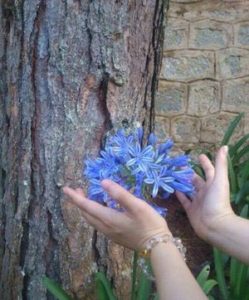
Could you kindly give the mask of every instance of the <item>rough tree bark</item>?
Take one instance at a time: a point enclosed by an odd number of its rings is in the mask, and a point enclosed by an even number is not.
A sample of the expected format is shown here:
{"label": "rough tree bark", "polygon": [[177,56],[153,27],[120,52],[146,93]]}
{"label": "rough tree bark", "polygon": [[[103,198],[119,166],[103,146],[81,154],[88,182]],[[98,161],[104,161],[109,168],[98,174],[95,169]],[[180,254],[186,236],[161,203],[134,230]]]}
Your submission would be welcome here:
{"label": "rough tree bark", "polygon": [[157,83],[157,75],[161,59],[161,50],[163,15],[165,0],[133,0],[127,1],[81,0],[0,0],[0,7],[0,181],[0,298],[4,300],[15,299],[51,299],[42,284],[42,276],[46,275],[56,280],[77,299],[93,299],[92,276],[97,269],[105,270],[116,286],[120,299],[126,299],[129,285],[130,252],[111,243],[87,225],[82,218],[78,209],[72,207],[62,198],[61,185],[68,184],[74,186],[85,186],[82,180],[82,158],[89,153],[96,154],[101,146],[103,137],[108,130],[139,121],[148,133],[153,125],[153,98]]}

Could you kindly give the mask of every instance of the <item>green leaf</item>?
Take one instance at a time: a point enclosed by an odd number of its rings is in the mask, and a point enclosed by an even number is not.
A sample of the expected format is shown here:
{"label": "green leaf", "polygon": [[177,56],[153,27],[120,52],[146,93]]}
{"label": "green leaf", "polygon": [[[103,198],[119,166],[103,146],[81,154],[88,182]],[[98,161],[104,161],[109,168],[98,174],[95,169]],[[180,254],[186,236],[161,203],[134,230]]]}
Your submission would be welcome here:
{"label": "green leaf", "polygon": [[116,300],[116,298],[113,293],[110,282],[108,280],[103,272],[98,272],[95,274],[96,292],[97,300]]}
{"label": "green leaf", "polygon": [[244,155],[249,154],[249,145],[247,145],[239,151],[234,159],[235,164],[236,163],[239,163],[240,160]]}
{"label": "green leaf", "polygon": [[137,265],[138,255],[137,251],[134,251],[133,258],[133,262],[132,279],[132,284],[131,299],[134,300],[136,299],[136,288],[137,272]]}
{"label": "green leaf", "polygon": [[199,166],[201,165],[193,162],[191,162],[193,168],[195,172],[196,173],[201,177],[204,179],[205,179],[205,174],[201,166]]}
{"label": "green leaf", "polygon": [[202,270],[200,272],[196,279],[200,286],[203,288],[206,281],[209,275],[210,271],[210,265],[205,265],[207,266],[204,266]]}
{"label": "green leaf", "polygon": [[237,204],[248,195],[249,195],[249,181],[245,182],[245,183],[236,195],[235,200],[235,204]]}
{"label": "green leaf", "polygon": [[238,174],[239,172],[238,176],[240,177],[240,181],[243,183],[247,181],[248,181],[249,173],[249,159],[247,162],[243,162],[238,168]]}
{"label": "green leaf", "polygon": [[137,296],[136,300],[146,300],[150,298],[152,290],[152,283],[148,276],[143,273],[145,272],[141,272],[140,278],[138,286]]}
{"label": "green leaf", "polygon": [[211,279],[209,280],[208,280],[204,283],[203,290],[206,295],[208,295],[214,287],[218,284],[216,280]]}
{"label": "green leaf", "polygon": [[244,135],[238,142],[237,142],[232,146],[230,147],[229,152],[230,156],[232,157],[236,155],[236,153],[241,146],[245,143],[246,143],[249,138],[249,134]]}
{"label": "green leaf", "polygon": [[241,263],[240,264],[238,271],[237,278],[237,282],[235,290],[235,294],[238,295],[239,299],[243,299],[245,298],[241,296],[243,295],[247,285],[248,285],[247,278],[247,274],[248,268],[245,264]]}
{"label": "green leaf", "polygon": [[222,254],[218,249],[214,248],[213,247],[214,254],[214,258],[215,268],[217,280],[219,287],[221,293],[224,300],[228,300],[228,291],[225,280],[224,271],[224,266],[223,261]]}
{"label": "green leaf", "polygon": [[153,299],[154,300],[159,300],[159,295],[157,294],[156,293]]}
{"label": "green leaf", "polygon": [[234,194],[237,192],[237,178],[235,174],[234,168],[229,154],[227,155],[228,169],[229,177],[230,187],[231,193]]}
{"label": "green leaf", "polygon": [[231,289],[234,290],[235,290],[236,283],[238,270],[239,266],[239,263],[237,259],[233,258],[231,258],[230,265],[230,281]]}
{"label": "green leaf", "polygon": [[241,113],[233,119],[230,123],[226,131],[222,141],[221,144],[222,145],[228,145],[230,139],[235,129],[241,120],[244,115],[244,113]]}
{"label": "green leaf", "polygon": [[248,218],[249,206],[247,203],[246,205],[244,205],[240,213],[240,216],[244,218]]}
{"label": "green leaf", "polygon": [[51,293],[59,300],[72,300],[72,299],[61,287],[58,283],[47,277],[44,277],[43,279],[43,283],[44,285],[48,290]]}

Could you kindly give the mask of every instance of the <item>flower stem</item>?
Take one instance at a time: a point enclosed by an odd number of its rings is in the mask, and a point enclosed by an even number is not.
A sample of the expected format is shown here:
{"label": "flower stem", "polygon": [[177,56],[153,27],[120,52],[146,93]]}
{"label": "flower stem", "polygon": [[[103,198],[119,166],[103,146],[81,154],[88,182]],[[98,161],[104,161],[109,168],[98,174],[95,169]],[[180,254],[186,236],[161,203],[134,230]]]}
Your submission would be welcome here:
{"label": "flower stem", "polygon": [[137,269],[137,263],[138,255],[137,251],[134,251],[133,258],[133,262],[132,279],[132,287],[131,300],[135,300],[136,298],[136,285]]}

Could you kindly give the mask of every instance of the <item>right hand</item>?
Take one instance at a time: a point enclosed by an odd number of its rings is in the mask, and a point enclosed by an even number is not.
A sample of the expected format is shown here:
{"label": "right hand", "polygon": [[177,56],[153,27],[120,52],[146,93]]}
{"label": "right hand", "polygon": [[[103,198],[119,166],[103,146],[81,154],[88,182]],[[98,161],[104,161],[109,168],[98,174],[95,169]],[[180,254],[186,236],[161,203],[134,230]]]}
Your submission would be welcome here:
{"label": "right hand", "polygon": [[196,174],[193,180],[194,185],[196,190],[194,194],[190,199],[181,192],[176,192],[177,197],[186,211],[188,217],[193,228],[199,237],[207,241],[212,241],[212,232],[219,230],[219,226],[221,226],[225,219],[235,216],[230,203],[229,182],[228,178],[227,155],[227,146],[223,146],[219,150],[216,156],[215,167],[212,164],[206,155],[201,154],[199,158],[200,163],[204,170],[206,178],[206,181]]}
{"label": "right hand", "polygon": [[108,194],[119,203],[121,207],[125,208],[125,212],[120,212],[90,200],[86,198],[82,189],[74,189],[67,187],[63,188],[64,193],[70,198],[71,202],[80,208],[87,222],[103,233],[117,243],[131,249],[142,250],[148,241],[153,237],[165,234],[171,235],[166,222],[155,210],[144,201],[134,196],[116,183],[109,180],[103,180],[102,185]]}

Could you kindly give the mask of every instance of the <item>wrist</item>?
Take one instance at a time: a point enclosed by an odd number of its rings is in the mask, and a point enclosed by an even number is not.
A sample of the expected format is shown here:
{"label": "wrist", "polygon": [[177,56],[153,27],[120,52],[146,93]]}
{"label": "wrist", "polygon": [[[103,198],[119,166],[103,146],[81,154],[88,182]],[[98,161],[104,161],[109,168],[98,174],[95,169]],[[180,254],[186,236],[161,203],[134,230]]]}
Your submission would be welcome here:
{"label": "wrist", "polygon": [[217,239],[219,239],[219,237],[223,237],[225,233],[229,230],[230,227],[235,225],[237,218],[240,218],[232,211],[224,215],[218,217],[211,222],[207,225],[206,232],[203,238],[206,241],[211,244],[214,244]]}
{"label": "wrist", "polygon": [[164,234],[156,235],[154,236],[149,239],[144,246],[144,248],[139,250],[139,255],[143,257],[150,257],[153,250],[162,244],[173,244],[175,248],[176,248],[183,258],[185,261],[186,248],[184,247],[180,238],[176,238],[171,235],[173,234],[166,233],[162,233]]}
{"label": "wrist", "polygon": [[143,239],[141,239],[137,245],[136,250],[140,251],[144,249],[148,244],[150,241],[157,237],[164,237],[164,236],[168,237],[172,237],[172,233],[170,231],[167,226],[162,226],[162,227],[152,231],[153,230],[148,230],[148,231],[144,233],[144,235]]}

